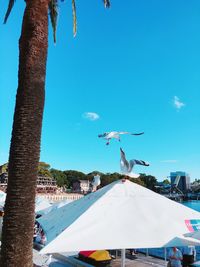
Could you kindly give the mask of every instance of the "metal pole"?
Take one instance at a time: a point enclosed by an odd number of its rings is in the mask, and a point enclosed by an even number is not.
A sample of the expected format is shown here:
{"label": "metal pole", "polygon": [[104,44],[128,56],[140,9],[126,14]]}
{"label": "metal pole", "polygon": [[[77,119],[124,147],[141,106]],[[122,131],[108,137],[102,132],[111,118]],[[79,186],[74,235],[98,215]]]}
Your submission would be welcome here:
{"label": "metal pole", "polygon": [[165,246],[164,249],[164,258],[166,264],[167,258],[167,251]]}
{"label": "metal pole", "polygon": [[125,249],[121,249],[121,267],[125,267]]}
{"label": "metal pole", "polygon": [[146,250],[146,256],[150,255],[149,254],[148,247]]}

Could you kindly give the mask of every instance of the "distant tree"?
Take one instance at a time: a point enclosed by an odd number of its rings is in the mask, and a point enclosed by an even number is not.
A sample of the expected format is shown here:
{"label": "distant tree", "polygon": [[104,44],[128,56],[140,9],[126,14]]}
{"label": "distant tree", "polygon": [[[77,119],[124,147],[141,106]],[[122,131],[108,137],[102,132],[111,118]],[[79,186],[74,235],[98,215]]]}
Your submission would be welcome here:
{"label": "distant tree", "polygon": [[9,172],[8,171],[8,163],[4,163],[6,164],[0,165],[0,174],[5,173]]}
{"label": "distant tree", "polygon": [[157,183],[157,179],[153,176],[151,175],[141,174],[140,177],[140,179],[144,184],[147,188],[153,191],[156,191],[156,187],[155,187]]}
{"label": "distant tree", "polygon": [[130,178],[129,180],[133,182],[142,186],[145,186],[145,183],[139,178],[141,177],[137,178]]}
{"label": "distant tree", "polygon": [[69,179],[68,181],[67,176],[63,171],[55,169],[50,169],[50,172],[52,176],[56,181],[56,182],[59,187],[63,187],[68,188],[69,186]]}
{"label": "distant tree", "polygon": [[82,172],[81,172],[74,170],[66,170],[62,173],[64,173],[64,176],[65,174],[69,183],[69,188],[72,188],[73,182],[77,181],[78,180],[86,180],[87,178],[86,174],[85,174]]}
{"label": "distant tree", "polygon": [[38,169],[38,174],[39,176],[52,177],[50,170],[50,165],[44,162],[39,162]]}
{"label": "distant tree", "polygon": [[101,187],[105,186],[113,182],[122,178],[121,174],[120,174],[116,172],[117,173],[107,173],[101,176]]}
{"label": "distant tree", "polygon": [[168,179],[164,179],[166,180],[163,180],[163,184],[167,184],[166,185],[170,184],[170,181]]}

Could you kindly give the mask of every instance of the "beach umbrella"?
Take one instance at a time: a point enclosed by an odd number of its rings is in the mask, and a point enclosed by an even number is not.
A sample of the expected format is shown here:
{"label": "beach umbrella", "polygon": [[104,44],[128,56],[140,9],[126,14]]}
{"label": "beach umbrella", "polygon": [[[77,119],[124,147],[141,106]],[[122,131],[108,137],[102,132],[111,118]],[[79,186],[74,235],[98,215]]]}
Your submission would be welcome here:
{"label": "beach umbrella", "polygon": [[45,215],[39,218],[38,221],[46,234],[47,240],[46,246],[39,252],[42,254],[75,251],[113,249],[138,248],[153,248],[190,245],[200,245],[200,241],[182,235],[188,232],[187,222],[193,220],[200,220],[200,213],[182,205],[128,180],[119,180],[108,185],[93,193],[89,194],[84,197]]}
{"label": "beach umbrella", "polygon": [[184,235],[186,237],[190,237],[195,239],[200,240],[200,221],[196,220],[192,220],[188,222],[188,228],[189,232]]}
{"label": "beach umbrella", "polygon": [[5,203],[6,197],[6,193],[4,193],[4,192],[0,190],[0,201],[1,203]]}
{"label": "beach umbrella", "polygon": [[65,205],[66,205],[72,202],[73,201],[75,200],[70,199],[66,199],[64,200],[59,202],[53,203],[53,204],[49,206],[48,204],[47,207],[47,208],[41,210],[37,210],[37,212],[35,212],[39,215],[42,215],[43,217],[43,215],[53,211],[62,207]]}
{"label": "beach umbrella", "polygon": [[53,205],[51,204],[50,204],[49,200],[48,200],[41,196],[36,196],[35,203],[35,213],[38,213],[45,209],[49,208]]}

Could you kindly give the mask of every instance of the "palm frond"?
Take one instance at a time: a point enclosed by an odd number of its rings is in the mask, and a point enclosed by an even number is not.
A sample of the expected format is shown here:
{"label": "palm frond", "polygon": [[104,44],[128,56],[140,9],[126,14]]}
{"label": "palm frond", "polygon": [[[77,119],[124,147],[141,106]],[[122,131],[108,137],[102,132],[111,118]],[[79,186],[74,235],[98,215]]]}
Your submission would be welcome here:
{"label": "palm frond", "polygon": [[4,19],[4,25],[6,23],[9,16],[14,5],[15,1],[16,0],[9,0],[8,6]]}
{"label": "palm frond", "polygon": [[51,22],[53,30],[53,35],[54,43],[56,43],[56,33],[57,25],[58,9],[58,0],[50,0],[49,5],[49,9]]}
{"label": "palm frond", "polygon": [[109,8],[110,6],[110,0],[103,0],[105,8]]}
{"label": "palm frond", "polygon": [[74,38],[76,36],[77,30],[77,22],[76,11],[76,7],[75,0],[72,0],[72,6],[73,20],[73,32]]}

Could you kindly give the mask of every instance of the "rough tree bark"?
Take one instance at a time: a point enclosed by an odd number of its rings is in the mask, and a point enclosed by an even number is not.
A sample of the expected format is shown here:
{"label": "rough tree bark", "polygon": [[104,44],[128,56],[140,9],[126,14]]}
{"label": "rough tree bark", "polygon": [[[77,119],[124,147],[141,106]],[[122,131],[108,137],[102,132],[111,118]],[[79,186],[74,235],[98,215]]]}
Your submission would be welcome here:
{"label": "rough tree bark", "polygon": [[49,0],[26,0],[26,5],[23,20],[21,36],[19,40],[19,61],[18,84],[11,143],[9,159],[7,197],[5,207],[5,214],[3,224],[1,258],[1,267],[28,267],[33,266],[32,259],[32,248],[36,183],[37,179],[37,173],[40,151],[41,133],[44,104],[46,67],[48,40],[48,6]]}

